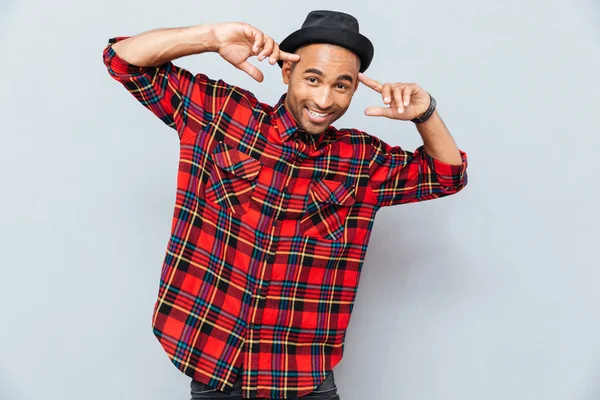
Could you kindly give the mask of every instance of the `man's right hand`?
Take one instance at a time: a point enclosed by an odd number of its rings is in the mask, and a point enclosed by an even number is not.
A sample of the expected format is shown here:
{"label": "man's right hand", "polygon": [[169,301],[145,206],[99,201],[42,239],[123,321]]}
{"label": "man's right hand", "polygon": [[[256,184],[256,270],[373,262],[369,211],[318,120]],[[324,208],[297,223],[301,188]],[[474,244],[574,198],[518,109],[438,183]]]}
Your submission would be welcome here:
{"label": "man's right hand", "polygon": [[223,58],[237,68],[247,73],[253,78],[259,82],[263,81],[264,77],[261,71],[246,60],[252,56],[258,56],[259,61],[268,58],[270,64],[273,65],[279,60],[295,62],[300,61],[300,55],[288,53],[280,50],[278,45],[273,39],[254,27],[245,23],[233,22],[216,24],[212,26],[215,40],[214,47],[214,51],[218,52]]}

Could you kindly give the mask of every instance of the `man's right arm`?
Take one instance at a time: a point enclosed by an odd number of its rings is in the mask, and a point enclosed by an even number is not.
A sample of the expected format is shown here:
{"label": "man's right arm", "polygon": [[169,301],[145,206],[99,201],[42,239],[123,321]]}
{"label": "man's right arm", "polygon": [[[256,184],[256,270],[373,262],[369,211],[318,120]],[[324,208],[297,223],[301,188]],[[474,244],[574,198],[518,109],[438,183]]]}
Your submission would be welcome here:
{"label": "man's right arm", "polygon": [[298,61],[300,56],[280,51],[277,43],[271,38],[249,24],[238,22],[200,25],[182,28],[165,28],[152,30],[130,37],[118,37],[110,39],[104,50],[103,59],[110,75],[119,82],[145,107],[151,111],[167,125],[177,130],[181,138],[184,126],[191,120],[201,128],[210,122],[230,95],[234,88],[221,80],[212,80],[202,73],[194,74],[173,64],[172,60],[180,57],[212,51],[218,52],[221,57],[237,68],[247,73],[259,82],[264,78],[260,70],[246,60],[255,55],[261,60],[265,57],[269,57],[269,64],[273,65],[279,60]]}
{"label": "man's right arm", "polygon": [[178,58],[190,55],[217,51],[216,38],[214,32],[213,25],[206,24],[188,27],[178,28],[162,28],[149,31],[133,36],[114,44],[113,49],[122,59],[133,65],[144,67],[156,67]]}
{"label": "man's right arm", "polygon": [[[140,103],[168,126],[176,130],[180,139],[190,118],[199,124],[198,131],[210,122],[219,105],[216,99],[211,98],[211,93],[219,93],[225,95],[229,92],[229,87],[225,82],[212,80],[202,73],[194,75],[187,70],[177,66],[170,61],[157,58],[152,54],[163,53],[159,50],[150,49],[147,53],[142,49],[150,47],[144,38],[139,47],[137,39],[145,34],[131,37],[117,37],[110,39],[103,53],[103,61],[111,77],[121,84]],[[154,61],[147,64],[154,64],[160,61],[159,65],[154,66],[144,65],[153,57]],[[128,41],[125,46],[121,48],[120,44]],[[171,50],[162,54],[174,54]]]}

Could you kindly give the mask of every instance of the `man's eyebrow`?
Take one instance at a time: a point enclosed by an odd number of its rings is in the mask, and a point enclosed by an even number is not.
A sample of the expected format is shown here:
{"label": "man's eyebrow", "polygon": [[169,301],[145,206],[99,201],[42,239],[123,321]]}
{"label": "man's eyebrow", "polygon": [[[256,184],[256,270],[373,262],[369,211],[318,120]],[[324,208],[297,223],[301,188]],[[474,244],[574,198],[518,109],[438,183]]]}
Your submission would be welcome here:
{"label": "man's eyebrow", "polygon": [[350,82],[351,83],[353,83],[353,78],[349,75],[339,75],[337,78],[337,80],[346,80]]}
{"label": "man's eyebrow", "polygon": [[325,74],[323,72],[318,69],[314,68],[309,68],[304,71],[305,75],[307,73],[312,73],[316,74],[320,76],[325,76]]}
{"label": "man's eyebrow", "polygon": [[[322,77],[326,76],[325,75],[321,70],[314,68],[309,68],[304,71],[305,75],[307,73],[313,73]],[[346,80],[350,82],[351,83],[353,83],[353,79],[352,76],[348,75],[339,75],[336,80]]]}

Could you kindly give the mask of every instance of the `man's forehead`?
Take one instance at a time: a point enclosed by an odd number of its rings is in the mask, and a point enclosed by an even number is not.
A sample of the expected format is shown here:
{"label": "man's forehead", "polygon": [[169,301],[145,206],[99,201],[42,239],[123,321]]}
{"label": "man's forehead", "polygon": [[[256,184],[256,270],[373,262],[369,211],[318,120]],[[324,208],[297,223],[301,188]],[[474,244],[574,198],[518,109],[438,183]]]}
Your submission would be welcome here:
{"label": "man's forehead", "polygon": [[307,68],[312,68],[338,67],[350,69],[355,69],[352,67],[360,68],[360,59],[356,54],[349,50],[337,45],[322,43],[306,45],[296,50],[296,53],[301,55],[301,60],[296,64],[299,64],[303,70]]}

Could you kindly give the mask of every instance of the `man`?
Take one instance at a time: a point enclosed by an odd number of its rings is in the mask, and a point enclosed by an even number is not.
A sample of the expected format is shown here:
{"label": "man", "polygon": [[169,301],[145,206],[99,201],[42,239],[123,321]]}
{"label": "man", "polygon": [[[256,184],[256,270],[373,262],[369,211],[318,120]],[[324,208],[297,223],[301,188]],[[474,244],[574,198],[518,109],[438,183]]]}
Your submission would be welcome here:
{"label": "man", "polygon": [[[375,214],[382,207],[437,198],[459,192],[467,183],[465,152],[459,151],[437,112],[434,99],[415,83],[381,83],[364,75],[374,54],[372,43],[359,32],[357,19],[347,14],[330,11],[312,11],[301,28],[278,45],[272,38],[246,23],[228,23],[149,31],[136,36],[111,38],[103,53],[108,72],[161,120],[177,131],[181,143],[175,211],[152,322],[154,333],[175,366],[191,378],[192,397],[339,399],[333,377],[333,368],[342,358],[345,337]],[[289,89],[274,107],[260,102],[248,91],[200,73],[194,75],[170,62],[179,57],[213,51],[261,83],[263,73],[247,61],[252,55],[281,67],[283,80]],[[381,94],[384,107],[369,107],[364,114],[414,122],[425,144],[412,153],[390,145],[358,129],[336,129],[331,124],[345,113],[360,82]]]}

